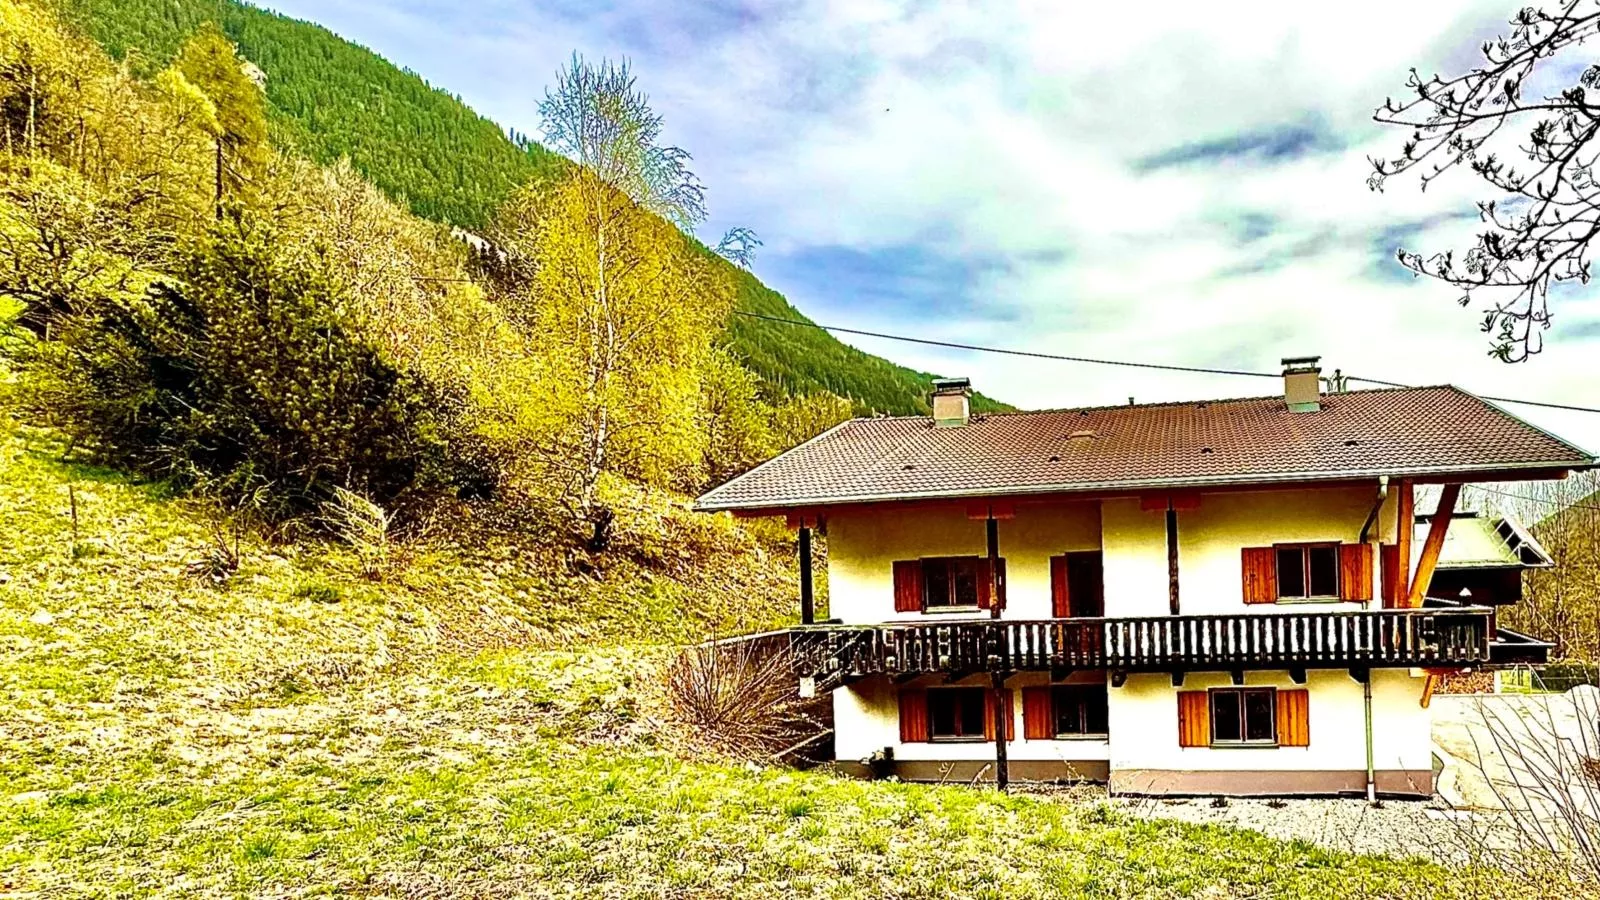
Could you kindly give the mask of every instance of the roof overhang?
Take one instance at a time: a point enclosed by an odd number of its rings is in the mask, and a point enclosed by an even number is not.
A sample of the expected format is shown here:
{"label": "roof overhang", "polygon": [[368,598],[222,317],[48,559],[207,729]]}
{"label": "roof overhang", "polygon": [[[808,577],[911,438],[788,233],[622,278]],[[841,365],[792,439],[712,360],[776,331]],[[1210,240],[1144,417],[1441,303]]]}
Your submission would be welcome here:
{"label": "roof overhang", "polygon": [[695,502],[693,509],[704,512],[729,512],[742,516],[756,517],[832,508],[847,508],[894,503],[941,501],[952,502],[1003,499],[1015,502],[1054,502],[1097,499],[1169,490],[1242,490],[1324,486],[1375,481],[1381,477],[1410,480],[1416,483],[1459,483],[1505,481],[1560,480],[1574,471],[1598,467],[1595,459],[1583,458],[1554,464],[1545,462],[1485,470],[1477,466],[1318,472],[1301,472],[1080,482],[1057,485],[1002,486],[986,489],[960,489],[944,491],[894,492],[787,498],[781,501],[717,503],[714,490]]}

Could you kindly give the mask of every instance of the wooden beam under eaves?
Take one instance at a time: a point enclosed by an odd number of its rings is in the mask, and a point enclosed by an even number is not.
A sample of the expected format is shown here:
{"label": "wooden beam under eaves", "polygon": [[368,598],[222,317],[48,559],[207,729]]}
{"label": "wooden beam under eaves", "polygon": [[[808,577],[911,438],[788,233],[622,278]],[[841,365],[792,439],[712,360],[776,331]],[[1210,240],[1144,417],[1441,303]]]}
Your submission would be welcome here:
{"label": "wooden beam under eaves", "polygon": [[1408,609],[1420,607],[1437,564],[1462,486],[1458,483],[1444,485],[1441,491],[1438,506],[1430,521],[1430,526],[1416,570],[1412,578],[1405,605]]}

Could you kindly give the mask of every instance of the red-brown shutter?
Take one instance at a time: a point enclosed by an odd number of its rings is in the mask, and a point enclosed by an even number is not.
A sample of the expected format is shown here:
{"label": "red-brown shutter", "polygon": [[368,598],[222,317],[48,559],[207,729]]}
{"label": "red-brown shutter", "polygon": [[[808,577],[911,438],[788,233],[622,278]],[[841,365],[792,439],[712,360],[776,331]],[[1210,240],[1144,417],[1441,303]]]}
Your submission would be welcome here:
{"label": "red-brown shutter", "polygon": [[1273,547],[1242,548],[1242,572],[1243,600],[1247,604],[1276,603],[1278,596],[1276,573],[1276,553]]}
{"label": "red-brown shutter", "polygon": [[893,576],[894,608],[896,612],[920,612],[923,608],[923,586],[921,560],[910,560],[893,562]]}
{"label": "red-brown shutter", "polygon": [[1370,544],[1347,544],[1339,546],[1340,576],[1340,598],[1344,600],[1365,601],[1372,599],[1372,549]]}
{"label": "red-brown shutter", "polygon": [[[996,733],[994,725],[995,712],[994,695],[993,690],[986,690],[984,694],[985,699],[984,710],[984,735],[986,740],[993,741]],[[1015,739],[1014,715],[1014,707],[1011,690],[1002,691],[1005,707],[1006,740],[1011,741]]]}
{"label": "red-brown shutter", "polygon": [[997,577],[998,591],[998,600],[997,605],[1002,610],[1006,609],[1007,605],[1007,576],[1006,561],[1003,557],[997,559],[998,579]]}
{"label": "red-brown shutter", "polygon": [[[991,609],[991,587],[990,564],[988,558],[980,558],[977,562],[976,570],[978,606],[982,609]],[[1006,605],[1006,567],[1004,558],[999,558],[996,562],[995,570],[998,576],[995,580],[998,585],[998,607],[1003,610]]]}
{"label": "red-brown shutter", "polygon": [[1288,747],[1309,747],[1309,691],[1305,688],[1304,689],[1278,690],[1276,715],[1277,721],[1278,745]]}
{"label": "red-brown shutter", "polygon": [[1181,691],[1177,693],[1178,703],[1178,742],[1180,747],[1204,747],[1210,745],[1209,696],[1207,691]]}
{"label": "red-brown shutter", "polygon": [[1029,740],[1048,740],[1054,738],[1054,729],[1051,688],[1047,686],[1032,686],[1022,688],[1022,697],[1024,728],[1024,739]]}
{"label": "red-brown shutter", "polygon": [[900,729],[900,742],[905,743],[927,742],[930,738],[929,727],[927,691],[919,689],[901,689],[898,694]]}
{"label": "red-brown shutter", "polygon": [[1051,557],[1049,561],[1050,567],[1051,594],[1052,600],[1052,615],[1057,618],[1065,618],[1071,615],[1069,591],[1067,557],[1061,555]]}
{"label": "red-brown shutter", "polygon": [[1380,570],[1382,601],[1383,608],[1394,608],[1399,605],[1396,598],[1399,567],[1398,546],[1394,544],[1382,544],[1380,552]]}

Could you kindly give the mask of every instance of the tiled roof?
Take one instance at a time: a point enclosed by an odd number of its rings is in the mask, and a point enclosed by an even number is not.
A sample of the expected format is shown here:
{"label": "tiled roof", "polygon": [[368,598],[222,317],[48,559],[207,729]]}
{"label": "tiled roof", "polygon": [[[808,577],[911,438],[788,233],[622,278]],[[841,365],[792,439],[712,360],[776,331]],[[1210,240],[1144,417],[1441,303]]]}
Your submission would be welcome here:
{"label": "tiled roof", "polygon": [[866,418],[849,421],[704,494],[696,505],[703,510],[761,510],[880,500],[1066,492],[1456,473],[1486,474],[1513,469],[1578,467],[1593,463],[1589,454],[1456,387],[1442,386],[1327,393],[1320,412],[1290,413],[1282,396],[982,415],[961,427],[935,428],[929,417]]}

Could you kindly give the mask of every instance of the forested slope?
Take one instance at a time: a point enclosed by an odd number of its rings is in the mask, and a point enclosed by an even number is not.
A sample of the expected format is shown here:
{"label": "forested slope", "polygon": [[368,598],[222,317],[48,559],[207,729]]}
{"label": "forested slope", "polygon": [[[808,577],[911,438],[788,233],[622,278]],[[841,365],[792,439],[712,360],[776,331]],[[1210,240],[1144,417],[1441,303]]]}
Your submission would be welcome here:
{"label": "forested slope", "polygon": [[[468,228],[483,228],[515,186],[555,170],[561,158],[536,143],[512,137],[450,93],[319,26],[231,0],[59,0],[67,18],[121,59],[133,52],[142,70],[162,66],[199,25],[213,20],[266,75],[272,125],[278,144],[290,144],[322,164],[345,156],[371,181],[424,217]],[[931,376],[849,347],[822,330],[771,323],[734,316],[725,341],[775,393],[792,395],[826,391],[852,399],[861,411],[908,413],[925,411]],[[790,319],[804,318],[786,299],[750,274],[722,262],[736,283],[739,309]],[[998,409],[1004,406],[979,396],[977,409]],[[562,60],[549,60],[546,67],[553,73]]]}

